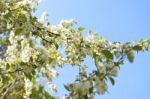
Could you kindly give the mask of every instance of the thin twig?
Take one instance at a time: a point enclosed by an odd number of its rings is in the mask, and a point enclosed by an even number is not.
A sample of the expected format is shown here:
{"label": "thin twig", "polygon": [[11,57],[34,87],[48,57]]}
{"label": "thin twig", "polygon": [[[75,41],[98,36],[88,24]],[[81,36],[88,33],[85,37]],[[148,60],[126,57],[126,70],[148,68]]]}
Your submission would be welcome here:
{"label": "thin twig", "polygon": [[8,85],[6,88],[3,89],[7,89],[6,90],[2,96],[1,99],[5,98],[4,97],[4,95],[5,97],[12,85],[12,83],[11,83],[9,84]]}

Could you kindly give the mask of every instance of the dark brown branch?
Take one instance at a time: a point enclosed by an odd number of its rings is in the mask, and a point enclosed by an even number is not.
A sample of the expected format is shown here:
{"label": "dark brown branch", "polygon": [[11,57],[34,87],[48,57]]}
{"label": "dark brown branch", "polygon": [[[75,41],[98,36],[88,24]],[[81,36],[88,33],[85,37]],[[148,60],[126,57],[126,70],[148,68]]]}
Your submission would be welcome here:
{"label": "dark brown branch", "polygon": [[1,75],[10,74],[21,71],[23,71],[23,69],[19,68],[14,71],[11,71],[3,73],[0,73]]}
{"label": "dark brown branch", "polygon": [[47,30],[46,32],[50,33],[51,34],[56,36],[60,36],[60,34],[57,34],[53,32]]}

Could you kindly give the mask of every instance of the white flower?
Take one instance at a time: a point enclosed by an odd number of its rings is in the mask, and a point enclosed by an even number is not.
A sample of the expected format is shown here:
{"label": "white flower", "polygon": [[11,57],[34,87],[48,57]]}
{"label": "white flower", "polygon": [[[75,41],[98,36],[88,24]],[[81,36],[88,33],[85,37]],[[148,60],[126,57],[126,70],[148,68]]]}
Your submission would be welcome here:
{"label": "white flower", "polygon": [[42,0],[21,0],[23,1],[19,1],[18,4],[19,6],[23,6],[30,5],[31,9],[34,9],[35,8],[37,4],[42,2]]}
{"label": "white flower", "polygon": [[10,55],[12,56],[6,57],[6,59],[8,62],[14,64],[12,63],[17,63],[18,61],[17,57],[14,55]]}
{"label": "white flower", "polygon": [[16,53],[16,45],[11,45],[7,47],[7,52],[6,50],[7,54],[13,53],[15,51]]}
{"label": "white flower", "polygon": [[98,76],[97,78],[96,76],[96,88],[99,94],[102,94],[106,91],[107,87],[106,83],[103,81],[99,80]]}
{"label": "white flower", "polygon": [[120,43],[116,43],[115,45],[118,49],[119,47],[120,49],[121,45]]}
{"label": "white flower", "polygon": [[94,42],[94,34],[91,33],[90,32],[86,38],[86,41],[89,42]]}
{"label": "white flower", "polygon": [[44,24],[44,23],[47,19],[48,13],[47,12],[43,12],[41,17],[38,21],[43,24]]}
{"label": "white flower", "polygon": [[8,57],[6,57],[6,61],[8,61],[10,63],[16,63],[18,60],[17,56],[18,52],[17,47],[16,49],[16,45],[10,45],[12,46],[8,46],[6,53],[7,53]]}
{"label": "white flower", "polygon": [[29,62],[30,58],[32,55],[33,49],[29,47],[29,44],[26,44],[26,45],[22,51],[21,54],[21,60],[24,62]]}
{"label": "white flower", "polygon": [[17,43],[16,39],[13,37],[15,37],[15,33],[12,31],[11,31],[9,36],[9,40],[11,44],[13,44]]}
{"label": "white flower", "polygon": [[68,27],[73,25],[77,22],[74,21],[74,19],[69,19],[71,20],[61,20],[59,26],[61,27],[62,26],[66,28],[68,28]]}
{"label": "white flower", "polygon": [[56,92],[56,85],[49,82],[48,83],[49,87],[52,92]]}
{"label": "white flower", "polygon": [[49,77],[50,75],[52,79],[53,78],[57,76],[58,74],[58,73],[54,68],[50,67],[49,63],[48,65],[47,63],[46,68],[49,72],[48,71],[49,75]]}
{"label": "white flower", "polygon": [[117,66],[113,67],[113,68],[110,73],[111,73],[111,75],[117,76],[117,75],[119,68]]}
{"label": "white flower", "polygon": [[55,70],[51,68],[50,70],[50,74],[52,77],[52,78],[57,76],[58,72]]}
{"label": "white flower", "polygon": [[33,84],[29,79],[25,78],[24,77],[25,86],[24,87],[25,91],[24,98],[26,99],[30,99],[29,96],[33,93],[31,92]]}
{"label": "white flower", "polygon": [[80,88],[83,95],[87,94],[89,89],[91,86],[90,87],[90,82],[88,81],[84,82],[83,81],[79,87]]}
{"label": "white flower", "polygon": [[42,68],[40,69],[42,73],[46,73],[47,72],[45,68],[44,67],[40,67]]}
{"label": "white flower", "polygon": [[106,74],[106,68],[104,64],[103,63],[99,63],[98,69],[100,73],[105,74]]}
{"label": "white flower", "polygon": [[30,59],[28,50],[23,50],[21,54],[21,58],[23,62],[29,62],[29,58]]}

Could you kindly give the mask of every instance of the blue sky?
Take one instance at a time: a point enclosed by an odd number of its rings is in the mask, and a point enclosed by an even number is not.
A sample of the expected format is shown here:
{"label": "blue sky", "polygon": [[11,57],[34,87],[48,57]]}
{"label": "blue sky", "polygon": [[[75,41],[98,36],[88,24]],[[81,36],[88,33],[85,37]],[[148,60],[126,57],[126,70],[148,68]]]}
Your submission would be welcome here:
{"label": "blue sky", "polygon": [[[39,16],[43,11],[47,11],[49,14],[49,18],[48,16],[49,21],[53,24],[57,24],[62,19],[74,19],[78,22],[77,26],[82,26],[86,28],[85,32],[87,32],[90,28],[104,38],[110,41],[118,41],[122,42],[129,41],[133,41],[139,40],[142,38],[150,38],[150,12],[149,14],[150,6],[150,1],[148,0],[44,0],[44,2],[38,6],[38,11],[37,9],[36,15]],[[133,64],[126,62],[125,65],[121,66],[121,69],[117,78],[115,78],[116,82],[115,86],[111,86],[109,82],[108,83],[109,87],[108,88],[109,93],[100,96],[96,96],[95,99],[150,99],[150,52],[144,52],[146,53],[141,53],[137,54],[135,60]],[[57,94],[55,95],[64,95],[66,92],[63,87],[63,83],[71,82],[77,73],[78,68],[71,68],[67,66],[63,69],[57,69],[61,72],[60,73],[61,76],[53,81],[57,83],[59,89]],[[94,66],[91,61],[87,61],[87,62],[90,66]]]}

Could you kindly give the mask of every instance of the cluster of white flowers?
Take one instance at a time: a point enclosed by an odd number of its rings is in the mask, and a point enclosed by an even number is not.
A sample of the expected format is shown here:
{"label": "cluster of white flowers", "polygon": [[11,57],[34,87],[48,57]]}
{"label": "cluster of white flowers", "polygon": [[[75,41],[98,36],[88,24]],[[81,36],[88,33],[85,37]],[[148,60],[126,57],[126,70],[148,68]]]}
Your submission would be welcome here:
{"label": "cluster of white flowers", "polygon": [[111,53],[115,53],[117,51],[121,51],[122,49],[122,44],[121,44],[117,42],[114,44],[111,42],[110,43],[109,41],[108,46],[111,50],[112,48]]}
{"label": "cluster of white flowers", "polygon": [[27,48],[23,50],[21,54],[21,58],[23,62],[29,62],[30,58],[29,54],[30,52],[30,50],[31,49]]}
{"label": "cluster of white flowers", "polygon": [[61,20],[58,26],[62,27],[67,28],[70,26],[74,25],[76,23],[74,19],[69,19],[71,20]]}
{"label": "cluster of white flowers", "polygon": [[48,71],[49,76],[52,78],[56,77],[58,74],[58,72],[48,64],[47,63],[46,68]]}
{"label": "cluster of white flowers", "polygon": [[60,66],[64,65],[64,64],[67,59],[62,57],[62,56],[59,55],[57,58],[57,64]]}
{"label": "cluster of white flowers", "polygon": [[33,50],[29,45],[27,40],[25,38],[21,43],[22,47],[21,56],[21,60],[24,62],[29,62],[30,58],[32,55],[32,50]]}
{"label": "cluster of white flowers", "polygon": [[9,40],[11,44],[13,44],[17,43],[16,39],[14,39],[15,35],[16,34],[12,31],[11,31],[9,36]]}
{"label": "cluster of white flowers", "polygon": [[[65,65],[71,65],[80,67],[80,72],[78,77],[75,82],[65,87],[69,91],[69,98],[78,99],[84,96],[87,96],[87,98],[92,97],[94,99],[94,95],[98,93],[102,94],[107,91],[106,79],[110,80],[113,85],[113,77],[117,75],[118,70],[122,60],[120,59],[123,57],[127,58],[131,63],[133,60],[133,51],[144,51],[149,49],[150,45],[150,41],[144,40],[137,42],[121,44],[116,42],[110,42],[100,37],[92,31],[90,30],[87,37],[82,36],[83,30],[82,26],[77,29],[72,26],[76,23],[73,19],[69,20],[63,20],[57,25],[46,24],[48,15],[47,12],[43,12],[41,18],[37,20],[37,18],[31,15],[36,9],[35,7],[43,0],[0,0],[0,31],[2,35],[6,33],[6,38],[0,40],[0,45],[4,50],[0,57],[0,74],[6,73],[8,77],[7,76],[7,80],[4,75],[0,75],[0,87],[4,87],[8,85],[2,80],[6,79],[8,83],[14,82],[15,77],[24,77],[24,87],[19,91],[24,92],[24,98],[29,99],[29,98],[34,90],[32,90],[33,85],[38,87],[47,85],[48,84],[52,92],[57,92],[56,85],[52,83],[53,78],[57,76],[58,72],[54,68],[59,65],[61,68]],[[94,60],[96,67],[92,72],[88,73],[84,64],[86,57],[90,57]],[[24,72],[28,73],[32,73],[31,77],[35,77],[40,81],[35,81],[35,79],[30,80],[24,75],[18,76],[18,72],[8,73],[6,72],[11,72],[16,71],[13,69],[23,69]],[[14,90],[13,93],[8,93],[8,96],[14,94],[16,90]],[[23,73],[22,71],[19,71],[19,75]],[[57,99],[65,99],[65,97],[59,98]],[[7,33],[8,30],[11,33]],[[61,49],[62,53],[59,53]],[[44,87],[43,91],[46,91]]]}
{"label": "cluster of white flowers", "polygon": [[18,4],[19,5],[23,6],[21,5],[25,6],[30,5],[30,6],[33,10],[35,8],[37,4],[41,3],[43,0],[21,0],[23,1],[19,1]]}
{"label": "cluster of white flowers", "polygon": [[93,33],[89,33],[87,37],[86,36],[86,41],[89,42],[94,42],[92,43],[96,42],[94,40],[94,34]]}
{"label": "cluster of white flowers", "polygon": [[11,45],[7,47],[7,52],[6,50],[7,54],[11,55],[15,53],[13,52],[17,52],[17,45]]}
{"label": "cluster of white flowers", "polygon": [[33,84],[29,79],[25,78],[24,77],[25,87],[24,85],[25,93],[23,97],[26,99],[31,99],[29,98],[32,93],[31,91],[32,89]]}
{"label": "cluster of white flowers", "polygon": [[18,60],[17,56],[18,54],[17,45],[11,45],[7,47],[7,51],[6,52],[8,56],[7,58],[6,56],[6,60],[11,64],[12,62],[12,64],[17,62]]}
{"label": "cluster of white flowers", "polygon": [[106,91],[107,87],[106,83],[103,81],[101,81],[97,76],[96,79],[96,83],[95,81],[96,85],[96,88],[99,94],[102,94]]}
{"label": "cluster of white flowers", "polygon": [[86,95],[88,93],[89,89],[91,86],[90,82],[88,81],[84,81],[86,82],[81,82],[80,87],[82,94],[82,95]]}
{"label": "cluster of white flowers", "polygon": [[99,66],[97,67],[100,73],[105,74],[106,74],[106,67],[103,63],[99,63]]}
{"label": "cluster of white flowers", "polygon": [[16,45],[18,40],[19,41],[27,38],[24,37],[26,36],[20,35],[18,35],[16,36],[14,31],[11,31],[9,35],[9,41],[12,45]]}
{"label": "cluster of white flowers", "polygon": [[72,90],[74,95],[73,97],[76,99],[77,99],[81,96],[78,95],[86,96],[85,95],[89,94],[89,90],[91,87],[91,82],[89,81],[80,81],[82,82],[77,82],[73,84],[72,83],[69,87],[69,90]]}

